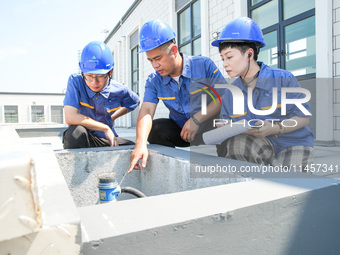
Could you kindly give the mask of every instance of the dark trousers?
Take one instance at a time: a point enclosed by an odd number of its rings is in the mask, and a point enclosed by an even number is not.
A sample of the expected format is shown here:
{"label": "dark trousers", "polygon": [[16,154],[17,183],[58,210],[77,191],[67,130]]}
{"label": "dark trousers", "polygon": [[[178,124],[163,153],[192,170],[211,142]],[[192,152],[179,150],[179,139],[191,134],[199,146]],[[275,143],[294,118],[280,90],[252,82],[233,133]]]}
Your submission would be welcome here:
{"label": "dark trousers", "polygon": [[219,118],[219,113],[213,117],[205,122],[205,126],[197,132],[193,141],[190,142],[190,143],[183,140],[180,135],[182,128],[179,127],[173,120],[164,118],[153,120],[152,128],[147,141],[151,144],[157,144],[166,146],[171,147],[187,147],[191,145],[199,145],[204,144],[202,136],[204,133],[212,129],[213,129],[213,119]]}
{"label": "dark trousers", "polygon": [[[64,149],[84,148],[95,147],[105,147],[110,146],[110,144],[108,140],[100,137],[92,133],[87,129],[83,126],[79,125],[70,125],[69,128],[64,131],[63,135],[63,139]],[[119,146],[124,145],[134,145],[134,142],[131,141],[120,137],[117,137],[117,141]]]}

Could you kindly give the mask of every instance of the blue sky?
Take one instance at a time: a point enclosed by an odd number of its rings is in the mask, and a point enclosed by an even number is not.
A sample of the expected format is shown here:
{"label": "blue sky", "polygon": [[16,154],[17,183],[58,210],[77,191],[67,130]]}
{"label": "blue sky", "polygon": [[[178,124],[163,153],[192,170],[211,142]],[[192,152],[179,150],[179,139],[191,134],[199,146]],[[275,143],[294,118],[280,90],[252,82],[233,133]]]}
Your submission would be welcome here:
{"label": "blue sky", "polygon": [[77,71],[78,65],[77,54],[88,42],[96,40],[103,41],[105,37],[103,30],[107,29],[111,30],[135,0],[16,0],[14,1],[3,1],[0,12],[0,92],[27,92],[60,93],[66,88],[69,75]]}

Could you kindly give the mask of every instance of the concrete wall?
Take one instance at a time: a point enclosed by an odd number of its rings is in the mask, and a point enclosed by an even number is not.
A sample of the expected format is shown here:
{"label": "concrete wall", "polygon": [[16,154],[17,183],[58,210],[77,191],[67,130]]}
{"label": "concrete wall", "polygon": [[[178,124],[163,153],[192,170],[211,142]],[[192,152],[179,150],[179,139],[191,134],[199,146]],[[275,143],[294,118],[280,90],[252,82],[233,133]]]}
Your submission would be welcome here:
{"label": "concrete wall", "polygon": [[[141,191],[148,196],[153,196],[162,194],[166,194],[231,183],[246,181],[251,179],[234,174],[225,174],[223,178],[191,178],[190,151],[176,150],[156,145],[149,145],[150,152],[147,167],[141,171],[134,171],[125,177],[122,187],[126,186],[135,188]],[[56,156],[70,191],[77,207],[93,205],[98,203],[99,196],[97,187],[98,183],[97,177],[99,173],[112,172],[116,172],[118,183],[130,165],[130,156],[133,146],[123,146],[126,148],[98,148],[56,151]],[[118,201],[134,198],[133,196],[126,194],[119,194]],[[208,157],[201,154],[201,159]]]}
{"label": "concrete wall", "polygon": [[83,254],[217,254],[276,254],[280,255],[297,254],[337,254],[340,248],[338,240],[340,234],[339,225],[340,204],[337,199],[340,194],[340,185],[333,185],[333,181],[329,179],[289,179],[257,180],[177,193],[87,207],[78,208],[82,220],[83,232]]}
{"label": "concrete wall", "polygon": [[[339,235],[340,214],[340,181],[336,179],[324,178],[302,173],[266,179],[257,178],[253,180],[219,185],[219,180],[215,181],[216,186],[172,193],[97,205],[76,207],[68,190],[54,154],[49,145],[35,144],[22,145],[15,131],[0,127],[0,139],[0,176],[4,184],[0,186],[0,254],[172,254],[337,254],[340,249]],[[145,174],[152,185],[162,187],[168,183],[170,193],[174,188],[185,190],[183,183],[214,183],[211,178],[199,179],[192,177],[188,178],[179,172],[186,172],[188,160],[192,163],[211,164],[213,158],[216,165],[231,164],[246,165],[222,158],[196,154],[186,154],[175,149],[158,146],[151,148],[148,168],[140,172],[135,171],[126,178],[126,183]],[[125,171],[130,147],[120,152],[104,148],[106,152],[99,150],[73,150],[56,152],[58,161],[73,166],[82,166],[84,170],[90,173],[104,169],[119,169]],[[82,175],[74,176],[74,186],[84,181]]]}
{"label": "concrete wall", "polygon": [[80,225],[80,218],[72,199],[51,147],[47,145],[34,145],[24,146],[14,129],[4,127],[0,127],[0,177],[2,183],[0,187],[0,254],[79,254],[81,246]]}

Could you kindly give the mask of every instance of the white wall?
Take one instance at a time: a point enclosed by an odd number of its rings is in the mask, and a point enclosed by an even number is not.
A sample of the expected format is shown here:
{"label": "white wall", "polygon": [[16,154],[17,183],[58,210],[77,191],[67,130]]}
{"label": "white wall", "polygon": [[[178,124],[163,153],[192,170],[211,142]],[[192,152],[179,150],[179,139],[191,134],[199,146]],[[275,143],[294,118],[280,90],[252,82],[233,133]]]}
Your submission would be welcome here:
{"label": "white wall", "polygon": [[212,33],[216,32],[220,33],[227,23],[238,17],[242,15],[246,15],[242,9],[243,5],[246,0],[236,0],[238,1],[230,0],[209,0],[209,33],[210,31],[209,37],[210,57],[215,63],[223,75],[227,78],[227,75],[223,68],[221,58],[217,47],[212,46],[211,43],[214,39]]}
{"label": "white wall", "polygon": [[4,123],[4,106],[14,105],[18,106],[18,118],[19,124],[31,123],[31,106],[35,104],[35,105],[39,106],[40,105],[44,105],[45,122],[51,122],[51,106],[63,106],[64,94],[37,94],[31,93],[27,94],[7,93],[0,93],[0,106],[1,112],[0,123]]}

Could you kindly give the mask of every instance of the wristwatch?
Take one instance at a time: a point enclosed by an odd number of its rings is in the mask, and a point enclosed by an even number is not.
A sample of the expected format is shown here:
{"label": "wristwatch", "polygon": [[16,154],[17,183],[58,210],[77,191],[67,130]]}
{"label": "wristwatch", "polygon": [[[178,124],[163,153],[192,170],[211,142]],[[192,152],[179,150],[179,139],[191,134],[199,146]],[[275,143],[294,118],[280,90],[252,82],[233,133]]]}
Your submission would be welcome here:
{"label": "wristwatch", "polygon": [[194,116],[194,115],[191,117],[194,122],[199,126],[201,124]]}
{"label": "wristwatch", "polygon": [[275,123],[279,126],[279,133],[273,136],[276,138],[280,136],[285,133],[285,127],[279,122]]}
{"label": "wristwatch", "polygon": [[275,123],[278,125],[280,129],[279,130],[279,135],[280,135],[284,134],[285,130],[285,129],[281,123],[279,122]]}

